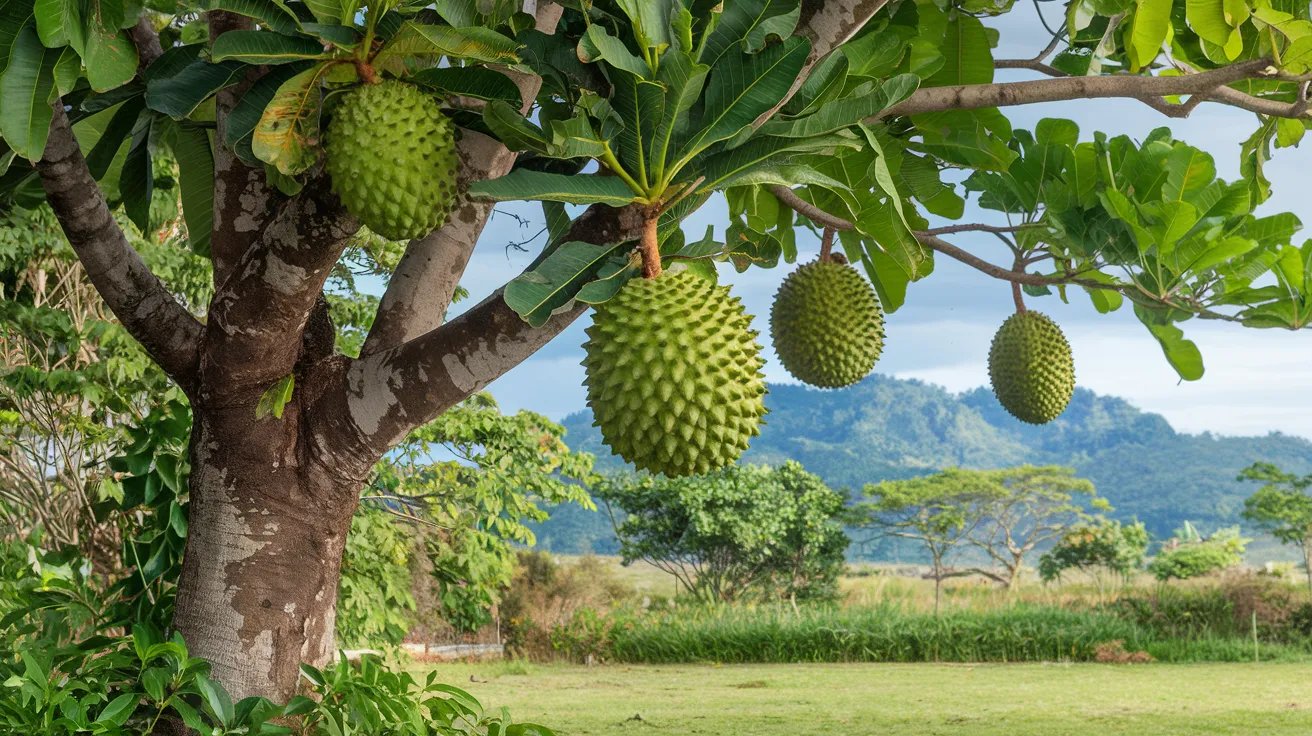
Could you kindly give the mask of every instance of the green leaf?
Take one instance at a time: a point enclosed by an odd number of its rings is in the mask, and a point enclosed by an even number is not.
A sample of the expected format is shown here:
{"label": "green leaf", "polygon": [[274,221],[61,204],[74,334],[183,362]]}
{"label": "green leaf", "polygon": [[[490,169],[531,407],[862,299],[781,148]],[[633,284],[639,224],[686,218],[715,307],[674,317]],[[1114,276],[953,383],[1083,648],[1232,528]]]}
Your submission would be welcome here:
{"label": "green leaf", "polygon": [[984,26],[978,18],[959,12],[948,24],[942,50],[945,64],[924,82],[927,87],[943,86],[990,84],[993,80],[994,67],[990,45]]}
{"label": "green leaf", "polygon": [[210,132],[199,126],[184,124],[179,128],[173,144],[173,150],[179,166],[179,186],[184,218],[187,228],[189,245],[193,252],[202,256],[208,256],[213,225],[214,159]]}
{"label": "green leaf", "polygon": [[349,25],[353,22],[361,4],[358,0],[306,0],[306,5],[319,23]]}
{"label": "green leaf", "polygon": [[851,134],[822,136],[813,138],[754,137],[745,144],[725,152],[709,156],[699,160],[696,165],[696,173],[705,179],[698,191],[708,191],[722,187],[723,183],[739,173],[767,161],[792,161],[794,153],[831,151],[840,148],[856,148],[861,145]]}
{"label": "green leaf", "polygon": [[690,123],[690,111],[700,97],[710,70],[706,65],[694,63],[691,57],[684,53],[672,52],[663,56],[657,79],[666,88],[662,113],[651,138],[650,160],[658,173],[663,175],[673,141],[685,134]]}
{"label": "green leaf", "polygon": [[706,91],[704,112],[701,119],[703,128],[692,135],[680,158],[685,162],[714,143],[732,137],[778,103],[791,88],[810,50],[810,44],[805,38],[793,36],[781,43],[770,45],[757,54],[726,54],[712,69]]}
{"label": "green leaf", "polygon": [[283,174],[293,176],[303,173],[315,164],[319,158],[320,117],[323,100],[321,85],[323,75],[330,65],[324,62],[294,76],[281,85],[266,108],[252,135],[252,151],[257,158],[276,167]]}
{"label": "green leaf", "polygon": [[699,62],[712,66],[726,54],[741,49],[744,41],[749,51],[759,49],[770,34],[784,39],[790,36],[798,21],[800,6],[798,0],[741,0],[726,4],[718,22],[703,41]]}
{"label": "green leaf", "polygon": [[35,28],[27,25],[16,37],[12,46],[9,64],[0,80],[0,98],[5,102],[0,108],[0,131],[11,148],[19,155],[33,162],[39,161],[43,154],[53,114],[51,103],[55,95],[54,67],[61,53],[60,49],[49,49],[43,46]]}
{"label": "green leaf", "polygon": [[209,709],[225,728],[232,725],[234,715],[232,703],[230,697],[220,684],[215,683],[203,675],[196,675],[196,685]]}
{"label": "green leaf", "polygon": [[1225,0],[1186,0],[1186,18],[1189,25],[1202,39],[1218,46],[1224,47],[1230,42],[1232,35],[1238,34],[1238,29],[1227,20],[1225,9]]}
{"label": "green leaf", "polygon": [[[748,168],[718,183],[715,188],[719,189],[742,186],[781,185],[790,186],[819,186],[831,189],[845,189],[846,185],[828,176],[805,164],[780,164],[768,162],[763,164]],[[704,185],[697,191],[710,191]]]}
{"label": "green leaf", "polygon": [[611,104],[623,123],[623,127],[618,137],[618,157],[627,172],[645,186],[650,183],[649,173],[655,173],[658,169],[654,162],[648,163],[648,152],[643,147],[656,138],[656,131],[665,110],[665,90],[660,84],[616,68],[610,75],[613,83]]}
{"label": "green leaf", "polygon": [[824,134],[861,123],[888,108],[904,100],[916,91],[920,80],[915,74],[901,74],[882,83],[873,93],[837,100],[824,104],[812,115],[792,120],[777,120],[767,123],[761,127],[758,134],[791,137],[808,137]]}
{"label": "green leaf", "polygon": [[1306,131],[1304,121],[1284,118],[1279,118],[1277,122],[1276,139],[1276,148],[1282,148],[1295,147],[1299,145]]}
{"label": "green leaf", "polygon": [[141,696],[136,693],[127,693],[117,697],[104,708],[96,719],[95,723],[121,727],[128,719],[136,709]]}
{"label": "green leaf", "polygon": [[256,411],[256,419],[262,419],[271,416],[281,420],[286,404],[292,399],[295,383],[295,376],[290,374],[275,383],[263,393],[257,404]]}
{"label": "green leaf", "polygon": [[87,72],[88,83],[98,93],[119,87],[131,81],[136,74],[139,60],[136,47],[124,31],[117,30],[110,32],[91,30],[88,35],[86,50],[83,59]]}
{"label": "green leaf", "polygon": [[468,194],[472,198],[496,201],[547,200],[575,204],[601,203],[616,207],[634,202],[635,195],[617,176],[583,175],[574,176],[545,173],[524,169],[519,169],[499,178],[477,182],[471,185]]}
{"label": "green leaf", "polygon": [[501,100],[518,110],[523,104],[519,88],[504,74],[483,66],[470,66],[468,67],[435,67],[419,71],[410,77],[408,81],[442,91],[447,94],[485,100]]}
{"label": "green leaf", "polygon": [[534,123],[523,117],[517,108],[502,100],[491,100],[484,106],[483,115],[484,123],[503,144],[515,151],[534,151],[540,153],[546,153],[552,148],[545,132]]}
{"label": "green leaf", "polygon": [[203,102],[216,92],[240,81],[249,70],[248,66],[236,61],[230,61],[214,64],[197,59],[173,75],[154,77],[148,81],[146,95],[147,107],[179,120],[187,117]]}
{"label": "green leaf", "polygon": [[22,30],[27,27],[33,16],[33,7],[29,0],[0,0],[0,75],[4,72],[10,60],[10,52],[15,40]]}
{"label": "green leaf", "polygon": [[524,273],[509,282],[504,291],[504,300],[508,306],[533,326],[541,326],[549,319],[553,311],[569,303],[579,291],[624,244],[596,245],[580,242],[568,242],[563,244],[533,270]]}
{"label": "green leaf", "polygon": [[575,158],[580,157],[601,158],[606,151],[605,143],[594,130],[588,116],[580,115],[565,121],[551,120],[552,133],[551,150],[552,154],[564,158]]}
{"label": "green leaf", "polygon": [[1150,64],[1160,53],[1169,31],[1172,0],[1137,0],[1136,9],[1130,21],[1130,27],[1126,46],[1127,54],[1131,61],[1131,71],[1136,72]]}
{"label": "green leaf", "polygon": [[226,32],[215,39],[211,49],[211,57],[214,62],[221,62],[229,59],[252,64],[276,65],[307,59],[323,58],[325,54],[321,43],[309,38],[290,36],[264,31],[238,31]]}
{"label": "green leaf", "polygon": [[154,118],[153,114],[148,110],[142,110],[134,125],[131,142],[120,176],[119,187],[125,210],[129,218],[143,235],[150,233],[150,206],[152,201],[154,180],[150,147],[150,141]]}
{"label": "green leaf", "polygon": [[1204,368],[1201,353],[1194,342],[1183,337],[1183,332],[1160,313],[1149,310],[1136,303],[1135,308],[1136,315],[1158,341],[1168,361],[1183,380],[1194,381],[1203,378]]}
{"label": "green leaf", "polygon": [[262,163],[250,150],[254,131],[263,115],[264,111],[283,83],[314,66],[311,62],[298,62],[292,64],[277,66],[256,80],[242,97],[227,118],[225,129],[225,143],[241,158],[248,163],[254,165]]}
{"label": "green leaf", "polygon": [[490,29],[478,27],[458,28],[422,24],[407,20],[393,37],[387,41],[375,56],[374,66],[380,70],[400,75],[406,71],[405,57],[431,58],[444,56],[491,63],[496,62],[514,63],[518,61],[515,53],[520,44]]}
{"label": "green leaf", "polygon": [[847,56],[839,49],[829,54],[812,69],[803,83],[781,110],[786,114],[795,116],[814,113],[819,106],[836,98],[841,95],[848,75],[849,63]]}
{"label": "green leaf", "polygon": [[199,0],[200,8],[204,10],[224,10],[255,19],[271,30],[284,35],[296,35],[300,29],[300,21],[291,9],[280,0]]}
{"label": "green leaf", "polygon": [[98,140],[86,157],[88,168],[94,179],[101,180],[107,173],[111,164],[134,129],[138,118],[145,105],[144,98],[137,96],[124,102],[115,110]]}
{"label": "green leaf", "polygon": [[603,60],[616,69],[626,72],[640,79],[647,79],[651,71],[645,62],[632,54],[621,40],[609,34],[603,26],[595,24],[589,27],[584,38],[586,42],[580,42],[580,58],[588,63]]}
{"label": "green leaf", "polygon": [[1203,151],[1187,146],[1180,146],[1171,152],[1166,161],[1167,176],[1162,191],[1163,201],[1178,201],[1190,199],[1193,194],[1210,184],[1216,177],[1216,169],[1212,157]]}

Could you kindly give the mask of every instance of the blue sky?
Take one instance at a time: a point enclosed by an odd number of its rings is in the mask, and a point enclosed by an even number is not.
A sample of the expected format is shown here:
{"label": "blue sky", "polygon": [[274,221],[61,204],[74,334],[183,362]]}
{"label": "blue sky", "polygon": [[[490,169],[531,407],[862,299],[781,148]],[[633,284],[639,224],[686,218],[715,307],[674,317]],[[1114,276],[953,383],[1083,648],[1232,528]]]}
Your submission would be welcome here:
{"label": "blue sky", "polygon": [[[1275,430],[1312,438],[1312,405],[1306,387],[1312,386],[1312,333],[1258,330],[1194,320],[1182,326],[1202,351],[1207,373],[1199,382],[1181,383],[1128,306],[1111,315],[1098,315],[1082,292],[1073,289],[1069,306],[1053,296],[1026,300],[1030,307],[1049,314],[1062,326],[1073,347],[1078,383],[1100,393],[1122,396],[1145,410],[1162,413],[1178,430],[1238,435],[1263,434]],[[1007,285],[940,256],[933,276],[910,287],[905,306],[887,319],[887,348],[875,371],[900,377],[919,378],[957,392],[987,384],[986,355],[993,332],[1014,308]],[[1186,120],[1170,120],[1133,101],[1101,100],[1070,103],[1051,103],[1004,110],[1016,127],[1030,128],[1042,117],[1064,117],[1077,121],[1086,139],[1096,130],[1141,138],[1155,128],[1169,125],[1175,136],[1213,154],[1220,177],[1238,179],[1239,145],[1257,126],[1254,115],[1205,102]],[[507,411],[525,407],[557,419],[584,406],[582,355],[583,329],[591,319],[586,315],[542,351],[489,387]],[[541,244],[535,241],[528,254],[506,249],[507,243],[531,236],[541,228],[542,214],[535,204],[501,206],[531,222],[523,227],[509,216],[495,215],[479,241],[463,282],[473,298],[456,308],[476,302],[526,267]],[[790,382],[769,346],[768,313],[774,292],[793,266],[737,272],[721,263],[719,276],[742,297],[766,348],[768,380]],[[1267,168],[1275,193],[1262,209],[1265,215],[1288,210],[1307,220],[1312,214],[1303,204],[1312,178],[1298,169],[1309,165],[1305,150],[1283,148]],[[1031,5],[989,23],[1003,32],[994,58],[1031,57],[1048,42]],[[709,223],[722,238],[728,212],[717,198],[688,220],[684,229],[699,238]],[[985,258],[1005,264],[1003,248],[987,235],[959,235],[951,241]],[[799,231],[799,263],[814,259],[819,241]],[[964,221],[988,221],[988,217],[968,207]],[[999,81],[1026,78],[1020,73],[999,73]]]}

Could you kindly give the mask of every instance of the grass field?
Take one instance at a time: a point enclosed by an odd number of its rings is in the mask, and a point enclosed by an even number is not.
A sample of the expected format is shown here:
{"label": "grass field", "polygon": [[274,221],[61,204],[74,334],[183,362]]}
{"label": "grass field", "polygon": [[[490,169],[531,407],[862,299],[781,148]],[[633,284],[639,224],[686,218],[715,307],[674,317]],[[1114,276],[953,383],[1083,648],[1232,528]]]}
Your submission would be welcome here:
{"label": "grass field", "polygon": [[543,723],[565,736],[713,734],[717,736],[891,735],[1052,736],[1247,734],[1312,735],[1312,665],[905,665],[583,666],[489,663],[436,666],[441,680],[467,689],[489,707],[508,706],[516,720]]}

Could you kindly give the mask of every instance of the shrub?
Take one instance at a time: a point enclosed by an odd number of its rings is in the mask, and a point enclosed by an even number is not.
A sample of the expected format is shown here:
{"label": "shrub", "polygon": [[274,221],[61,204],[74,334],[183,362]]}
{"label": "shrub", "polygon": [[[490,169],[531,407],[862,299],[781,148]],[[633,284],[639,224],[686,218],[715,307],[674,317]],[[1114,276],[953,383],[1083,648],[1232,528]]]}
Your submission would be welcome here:
{"label": "shrub", "polygon": [[538,659],[549,659],[556,656],[558,648],[553,642],[553,632],[568,627],[577,612],[584,609],[604,611],[619,603],[632,599],[635,591],[598,557],[586,556],[569,565],[558,565],[548,553],[521,550],[511,586],[504,596],[500,611],[506,647],[514,655]]}
{"label": "shrub", "polygon": [[339,584],[336,631],[340,642],[348,646],[363,646],[382,643],[399,645],[409,629],[410,617],[416,606],[411,590],[411,577],[408,561],[413,544],[411,536],[398,526],[392,515],[377,509],[363,507],[353,516],[343,559]]}
{"label": "shrub", "polygon": [[642,559],[675,576],[694,597],[704,601],[726,601],[744,598],[795,598],[801,600],[833,599],[837,594],[837,582],[849,540],[836,520],[843,511],[844,498],[792,460],[779,467],[732,466],[708,475],[672,479],[652,476],[616,476],[597,482],[593,492],[608,505],[620,507],[627,516],[616,528],[625,564]]}
{"label": "shrub", "polygon": [[1219,530],[1208,538],[1200,538],[1187,521],[1185,530],[1172,540],[1174,544],[1161,552],[1147,568],[1158,580],[1165,581],[1172,579],[1188,579],[1221,571],[1241,563],[1248,540],[1240,537],[1238,526]]}

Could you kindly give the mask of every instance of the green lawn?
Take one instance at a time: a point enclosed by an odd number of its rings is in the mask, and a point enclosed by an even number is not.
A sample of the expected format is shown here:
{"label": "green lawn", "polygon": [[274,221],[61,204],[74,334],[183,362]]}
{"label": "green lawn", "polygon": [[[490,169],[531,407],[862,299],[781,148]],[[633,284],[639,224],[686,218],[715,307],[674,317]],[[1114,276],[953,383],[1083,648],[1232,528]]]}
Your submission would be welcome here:
{"label": "green lawn", "polygon": [[1039,736],[1123,734],[1138,736],[1177,734],[1312,734],[1312,665],[898,665],[872,664],[709,666],[600,666],[493,664],[437,665],[441,680],[468,689],[488,707],[508,706],[516,720],[539,722],[564,735],[652,734],[713,734],[717,736],[816,736],[966,734],[970,736]]}

